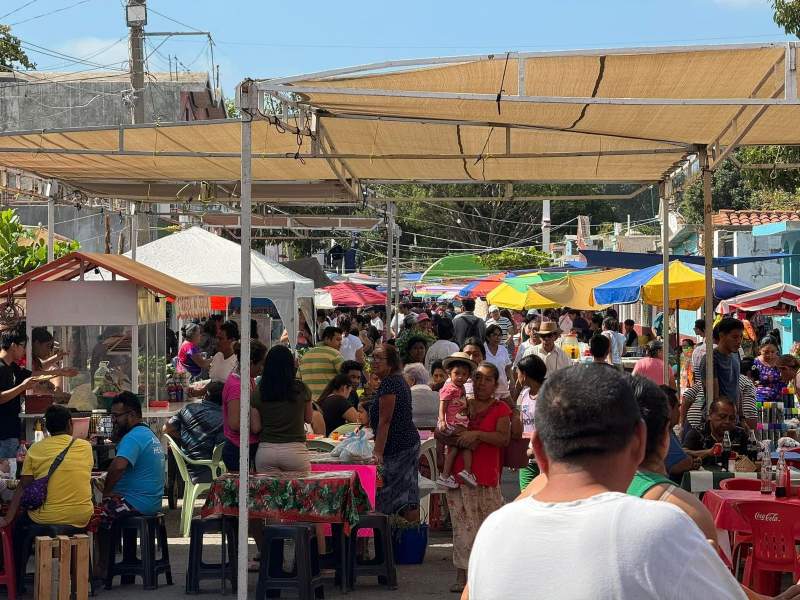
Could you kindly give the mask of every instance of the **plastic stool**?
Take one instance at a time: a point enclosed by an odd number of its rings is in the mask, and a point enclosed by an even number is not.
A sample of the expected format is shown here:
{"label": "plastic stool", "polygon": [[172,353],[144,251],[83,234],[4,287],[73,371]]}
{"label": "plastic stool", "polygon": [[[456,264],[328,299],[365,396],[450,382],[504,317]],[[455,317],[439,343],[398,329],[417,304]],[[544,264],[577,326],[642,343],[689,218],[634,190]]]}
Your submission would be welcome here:
{"label": "plastic stool", "polygon": [[0,585],[5,585],[7,589],[7,593],[9,600],[16,600],[17,589],[16,582],[15,562],[14,558],[11,528],[8,526],[0,529],[0,535],[2,546],[3,566],[0,572]]}
{"label": "plastic stool", "polygon": [[[34,572],[27,573],[27,564],[34,553],[34,546],[35,538],[39,536],[55,537],[63,535],[70,536],[87,533],[85,528],[79,528],[67,525],[46,525],[31,523],[27,530],[23,542],[14,558],[16,565],[16,575],[17,589],[18,593],[23,594],[27,591],[25,586],[28,582],[33,583]],[[90,582],[92,596],[95,592],[94,580],[91,574],[91,564],[90,567]],[[18,530],[17,535],[21,535]]]}
{"label": "plastic stool", "polygon": [[[358,576],[378,576],[378,582],[392,589],[397,589],[397,578],[393,550],[391,529],[387,515],[379,513],[369,513],[360,515],[359,522],[351,529],[349,544],[349,584],[353,590]],[[375,555],[374,559],[361,559],[357,557],[356,546],[358,539],[357,533],[361,529],[372,529],[374,533]]]}
{"label": "plastic stool", "polygon": [[[234,519],[219,518],[203,519],[197,517],[191,520],[190,529],[190,542],[186,580],[186,594],[198,594],[200,590],[200,581],[207,579],[216,579],[221,581],[221,593],[225,593],[225,581],[231,581],[232,590],[236,591],[237,563],[237,525]],[[223,540],[221,554],[221,562],[211,564],[203,562],[202,557],[204,537],[208,533],[223,533]]]}
{"label": "plastic stool", "polygon": [[331,538],[330,551],[325,554],[319,556],[320,565],[322,569],[335,569],[335,575],[334,584],[340,586],[342,593],[346,594],[349,586],[348,575],[348,565],[347,538],[344,534],[344,528],[342,523],[333,523],[331,526]]}
{"label": "plastic stool", "polygon": [[[168,586],[173,584],[172,579],[165,522],[163,513],[148,516],[140,515],[124,517],[113,523],[110,533],[109,554],[107,560],[108,567],[105,580],[105,589],[111,589],[113,578],[119,574],[122,584],[132,584],[137,576],[141,576],[144,590],[156,589],[158,584],[158,575],[164,572]],[[122,562],[116,562],[117,547],[122,544]],[[137,536],[141,550],[141,558],[136,557]],[[156,543],[160,548],[161,554],[160,558],[156,558]]]}
{"label": "plastic stool", "polygon": [[[321,573],[314,525],[295,524],[293,525],[269,525],[264,529],[261,559],[256,595],[256,600],[279,595],[281,590],[296,590],[300,600],[310,600],[314,598],[324,598],[324,589]],[[284,558],[284,544],[288,539],[294,542],[294,568],[290,573],[283,569]]]}

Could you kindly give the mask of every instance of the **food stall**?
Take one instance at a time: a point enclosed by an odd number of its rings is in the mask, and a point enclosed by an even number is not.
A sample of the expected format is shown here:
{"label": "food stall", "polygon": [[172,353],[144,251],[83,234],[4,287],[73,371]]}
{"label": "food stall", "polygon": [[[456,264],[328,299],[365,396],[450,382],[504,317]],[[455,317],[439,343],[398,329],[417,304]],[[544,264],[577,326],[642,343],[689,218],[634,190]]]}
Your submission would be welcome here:
{"label": "food stall", "polygon": [[[173,302],[177,313],[185,318],[206,316],[210,313],[209,297],[196,288],[123,256],[80,252],[74,252],[0,285],[0,328],[16,327],[24,322],[30,340],[33,328],[44,327],[50,331],[64,355],[64,366],[74,368],[79,374],[63,381],[64,391],[73,394],[69,406],[82,410],[103,410],[102,391],[134,390],[142,398],[144,417],[163,417],[175,412],[179,407],[164,404],[167,373],[166,351],[166,303]],[[40,417],[49,401],[38,397],[25,403],[22,416],[30,430],[33,421]],[[107,274],[106,280],[88,281],[85,275],[90,272]],[[32,364],[32,344],[28,344],[27,364]],[[81,398],[80,406],[75,406],[73,400]]]}

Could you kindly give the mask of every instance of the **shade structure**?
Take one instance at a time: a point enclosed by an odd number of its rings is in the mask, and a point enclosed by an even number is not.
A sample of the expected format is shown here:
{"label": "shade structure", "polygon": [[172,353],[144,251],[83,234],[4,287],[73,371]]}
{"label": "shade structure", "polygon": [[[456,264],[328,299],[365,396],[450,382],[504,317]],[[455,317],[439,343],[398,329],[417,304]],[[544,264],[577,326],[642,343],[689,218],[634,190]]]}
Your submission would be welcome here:
{"label": "shade structure", "polygon": [[315,309],[324,310],[329,310],[335,308],[331,294],[327,291],[323,289],[315,289],[314,299],[314,303]]}
{"label": "shade structure", "polygon": [[324,288],[330,295],[334,306],[352,307],[375,306],[386,304],[386,295],[367,286],[359,284],[347,282],[342,282]]}
{"label": "shade structure", "polygon": [[[583,274],[568,274],[563,278],[530,286],[530,290],[539,295],[550,303],[556,303],[560,306],[581,310],[599,310],[609,305],[600,305],[595,302],[593,291],[598,286],[631,273],[631,269],[612,269],[606,271]],[[537,305],[531,308],[539,308]]]}
{"label": "shade structure", "polygon": [[318,260],[314,257],[307,257],[289,261],[283,261],[281,264],[298,274],[313,281],[315,288],[322,288],[328,285],[332,285],[334,282],[328,278]]}
{"label": "shade structure", "polygon": [[472,298],[485,297],[491,291],[501,284],[507,273],[502,272],[479,279],[472,280],[465,286],[461,289],[458,295],[463,298]]}
{"label": "shade structure", "polygon": [[451,294],[453,299],[460,292],[462,285],[452,285],[427,284],[425,285],[417,285],[414,290],[413,295],[422,298],[438,298],[445,294]]}
{"label": "shade structure", "polygon": [[374,288],[378,286],[386,283],[386,280],[364,273],[350,273],[345,275],[347,281]]}
{"label": "shade structure", "polygon": [[[594,288],[594,300],[599,304],[628,304],[640,301],[656,306],[663,306],[663,265],[657,265],[633,272]],[[680,261],[672,261],[669,265],[669,294],[673,308],[679,302],[681,308],[692,310],[702,307],[705,297],[705,283],[704,270],[701,266],[684,263]],[[753,290],[752,286],[725,272],[714,268],[713,275],[714,296],[718,298],[730,298],[739,294]]]}
{"label": "shade structure", "polygon": [[430,266],[421,276],[421,281],[428,281],[440,279],[457,278],[463,279],[480,277],[491,274],[493,270],[482,265],[479,261],[478,255],[470,254],[452,254],[439,259]]}
{"label": "shade structure", "polygon": [[[662,263],[663,258],[660,253],[649,253],[585,250],[581,250],[581,254],[585,257],[588,267],[642,269]],[[747,256],[739,257],[735,256],[713,257],[713,267],[726,267],[739,264],[791,258],[797,255],[780,252],[757,256]],[[669,260],[679,260],[685,263],[703,265],[705,261],[704,256],[686,255],[670,255]]]}
{"label": "shade structure", "polygon": [[506,277],[502,283],[487,294],[486,299],[489,304],[516,310],[522,310],[536,307],[543,308],[558,308],[558,303],[547,303],[547,299],[544,299],[530,289],[530,285],[556,280],[565,277],[567,273],[536,272],[512,277]]}
{"label": "shade structure", "polygon": [[800,288],[786,283],[777,283],[759,290],[743,294],[721,301],[717,307],[717,312],[723,314],[730,314],[737,311],[746,312],[757,312],[763,314],[777,314],[797,310],[800,299]]}
{"label": "shade structure", "polygon": [[69,281],[82,276],[86,279],[90,279],[87,275],[95,269],[102,269],[123,279],[135,282],[141,286],[172,299],[175,303],[177,315],[182,318],[194,318],[208,315],[211,309],[209,297],[204,291],[181,280],[120,255],[80,252],[73,252],[4,283],[0,287],[0,294],[4,296],[11,294],[17,298],[25,298],[28,283],[32,281]]}

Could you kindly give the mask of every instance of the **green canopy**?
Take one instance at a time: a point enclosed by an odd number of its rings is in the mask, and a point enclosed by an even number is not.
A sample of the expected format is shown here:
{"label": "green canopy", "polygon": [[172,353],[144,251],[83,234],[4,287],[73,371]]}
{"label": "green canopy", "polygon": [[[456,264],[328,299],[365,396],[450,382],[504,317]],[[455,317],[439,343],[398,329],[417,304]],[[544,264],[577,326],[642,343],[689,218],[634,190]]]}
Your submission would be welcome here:
{"label": "green canopy", "polygon": [[475,279],[490,274],[495,273],[497,269],[491,269],[484,266],[478,261],[477,255],[471,254],[457,254],[443,257],[431,265],[421,276],[421,281],[428,281],[438,279],[458,278]]}
{"label": "green canopy", "polygon": [[505,278],[502,282],[517,291],[522,292],[527,292],[528,286],[563,278],[568,274],[565,272],[537,272]]}

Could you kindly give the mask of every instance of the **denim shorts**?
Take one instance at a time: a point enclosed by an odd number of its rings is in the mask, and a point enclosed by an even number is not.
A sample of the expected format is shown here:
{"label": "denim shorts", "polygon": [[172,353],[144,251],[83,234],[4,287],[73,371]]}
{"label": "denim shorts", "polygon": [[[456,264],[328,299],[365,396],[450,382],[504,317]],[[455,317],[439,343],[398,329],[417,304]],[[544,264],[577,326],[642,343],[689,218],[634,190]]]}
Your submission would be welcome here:
{"label": "denim shorts", "polygon": [[0,440],[0,459],[5,458],[15,458],[20,445],[18,438],[8,438]]}

